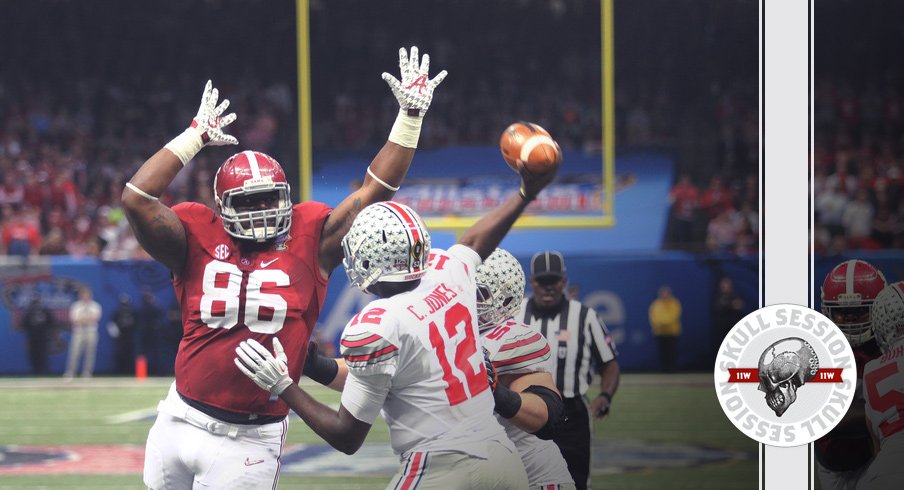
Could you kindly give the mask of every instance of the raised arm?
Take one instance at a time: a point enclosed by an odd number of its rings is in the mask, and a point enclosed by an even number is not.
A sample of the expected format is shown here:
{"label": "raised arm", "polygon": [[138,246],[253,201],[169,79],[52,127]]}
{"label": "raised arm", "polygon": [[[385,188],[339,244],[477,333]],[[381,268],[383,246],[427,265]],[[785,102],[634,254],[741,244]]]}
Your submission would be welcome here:
{"label": "raised arm", "polygon": [[399,188],[412,161],[417,144],[424,116],[432,100],[433,91],[448,74],[444,69],[434,79],[428,79],[430,58],[427,53],[419,60],[418,47],[412,46],[410,54],[402,47],[399,51],[399,66],[402,77],[400,81],[388,73],[383,73],[383,79],[387,82],[400,105],[400,110],[386,143],[368,167],[361,187],[346,198],[336,207],[324,223],[319,246],[319,259],[322,274],[326,277],[341,263],[343,255],[340,242],[350,228],[358,212],[370,204],[391,199]]}
{"label": "raised arm", "polygon": [[171,209],[159,201],[159,196],[163,194],[180,170],[206,145],[238,144],[237,138],[223,133],[223,128],[236,119],[236,114],[222,115],[229,105],[227,98],[217,107],[218,90],[212,87],[212,82],[208,80],[203,94],[199,110],[190,127],[149,158],[126,185],[122,195],[122,204],[127,218],[138,241],[149,254],[175,272],[182,270],[186,254],[186,242],[185,231],[179,219]]}
{"label": "raised arm", "polygon": [[541,175],[536,175],[522,168],[521,175],[522,182],[519,193],[511,196],[499,206],[488,213],[463,233],[458,242],[467,246],[479,254],[483,261],[493,252],[528,205],[538,195],[540,191],[554,179],[558,166]]}

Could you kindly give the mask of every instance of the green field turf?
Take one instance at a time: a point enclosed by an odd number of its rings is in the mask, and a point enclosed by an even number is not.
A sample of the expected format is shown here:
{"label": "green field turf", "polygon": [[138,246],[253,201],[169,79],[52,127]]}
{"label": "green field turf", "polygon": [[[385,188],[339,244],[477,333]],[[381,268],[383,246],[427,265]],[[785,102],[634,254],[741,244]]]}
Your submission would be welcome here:
{"label": "green field turf", "polygon": [[[758,487],[756,453],[756,444],[739,433],[719,409],[710,375],[623,375],[611,416],[595,425],[594,435],[598,460],[594,467],[593,486],[597,489],[754,489]],[[142,382],[119,378],[100,378],[63,383],[60,379],[0,378],[0,444],[4,446],[46,446],[127,444],[142,448],[152,420],[139,415],[150,413],[166,391],[171,379],[152,379]],[[74,488],[97,489],[102,488],[143,489],[140,474],[112,475],[35,474],[26,475],[0,474],[0,489]],[[380,489],[388,482],[389,476],[319,476],[283,475],[279,488],[330,489]],[[296,418],[290,426],[288,444],[323,443]],[[338,394],[320,387],[304,384],[315,396],[327,403],[338,404]],[[388,443],[386,426],[379,421],[368,436],[368,443]],[[732,455],[717,462],[692,456],[701,452]],[[600,460],[614,464],[600,464]]]}

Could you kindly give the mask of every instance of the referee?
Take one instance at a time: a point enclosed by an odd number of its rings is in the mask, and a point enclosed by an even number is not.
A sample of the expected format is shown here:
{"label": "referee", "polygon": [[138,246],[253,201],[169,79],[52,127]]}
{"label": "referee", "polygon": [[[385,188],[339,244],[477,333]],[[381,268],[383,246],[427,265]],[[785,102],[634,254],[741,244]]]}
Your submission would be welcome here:
{"label": "referee", "polygon": [[[608,331],[599,319],[595,311],[576,300],[570,300],[563,294],[567,281],[565,263],[561,253],[553,251],[539,252],[531,260],[531,284],[534,295],[522,303],[520,317],[524,323],[541,332],[557,349],[557,356],[550,358],[552,373],[564,401],[567,420],[553,438],[567,463],[578,490],[590,488],[590,470],[591,414],[597,419],[605,417],[609,411],[610,404],[618,386],[620,370],[617,361],[617,352]],[[586,396],[595,369],[601,376],[600,394],[590,402]]]}

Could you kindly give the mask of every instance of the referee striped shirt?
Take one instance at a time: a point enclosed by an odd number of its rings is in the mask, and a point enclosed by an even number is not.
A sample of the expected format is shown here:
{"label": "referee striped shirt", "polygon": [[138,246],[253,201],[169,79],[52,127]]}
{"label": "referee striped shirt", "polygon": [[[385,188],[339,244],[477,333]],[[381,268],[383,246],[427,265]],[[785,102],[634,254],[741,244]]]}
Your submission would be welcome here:
{"label": "referee striped shirt", "polygon": [[572,398],[585,395],[591,383],[593,374],[591,364],[595,365],[598,371],[603,364],[617,358],[617,350],[605,325],[599,320],[596,311],[575,300],[566,300],[564,296],[559,306],[549,311],[542,311],[537,308],[532,298],[527,298],[523,301],[519,318],[527,325],[543,334],[556,349],[554,357],[556,364],[552,371],[557,387],[564,398]]}

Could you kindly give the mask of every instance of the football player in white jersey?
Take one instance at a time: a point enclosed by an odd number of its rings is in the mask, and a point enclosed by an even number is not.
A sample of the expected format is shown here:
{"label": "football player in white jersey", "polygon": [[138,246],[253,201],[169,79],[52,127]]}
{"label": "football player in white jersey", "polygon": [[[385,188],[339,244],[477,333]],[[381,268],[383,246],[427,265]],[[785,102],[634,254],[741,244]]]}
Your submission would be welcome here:
{"label": "football player in white jersey", "polygon": [[508,251],[498,248],[477,268],[477,295],[478,326],[489,364],[488,368],[494,393],[496,416],[517,448],[528,477],[532,489],[574,489],[575,485],[561,452],[551,438],[564,416],[564,405],[551,374],[554,364],[551,345],[541,333],[513,319],[518,312],[524,295],[525,279],[523,268]]}
{"label": "football player in white jersey", "polygon": [[904,481],[904,468],[901,463],[904,459],[904,282],[897,282],[887,286],[879,293],[871,307],[872,331],[882,353],[881,357],[869,361],[864,368],[863,381],[863,393],[867,421],[874,439],[876,455],[857,485],[857,490],[881,490],[901,488]]}
{"label": "football player in white jersey", "polygon": [[392,449],[401,457],[401,468],[386,488],[391,489],[430,488],[455,489],[527,489],[527,476],[516,449],[493,415],[494,401],[478,340],[475,275],[482,260],[490,255],[532,199],[553,179],[554,171],[539,175],[522,172],[522,189],[478,221],[448,250],[431,250],[429,233],[418,215],[408,207],[389,201],[368,206],[358,214],[343,242],[344,263],[350,284],[378,296],[350,321],[342,333],[340,347],[347,373],[338,411],[319,402],[295,384],[286,371],[286,356],[277,340],[272,343],[276,356],[253,339],[239,344],[235,365],[259,386],[282,398],[315,432],[334,447],[350,455],[359,449],[380,410],[389,427]]}

